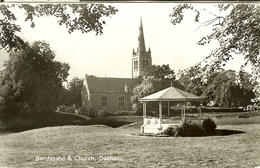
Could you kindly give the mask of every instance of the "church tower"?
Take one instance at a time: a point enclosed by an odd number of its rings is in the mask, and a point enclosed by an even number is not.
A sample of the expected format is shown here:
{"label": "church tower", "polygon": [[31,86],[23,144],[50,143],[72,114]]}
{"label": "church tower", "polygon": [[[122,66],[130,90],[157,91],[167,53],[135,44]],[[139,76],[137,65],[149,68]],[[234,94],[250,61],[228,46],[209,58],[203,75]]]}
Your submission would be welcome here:
{"label": "church tower", "polygon": [[150,47],[146,52],[145,41],[144,36],[142,23],[142,19],[140,18],[139,36],[138,39],[138,46],[136,52],[133,48],[132,57],[132,78],[136,78],[141,77],[143,76],[145,68],[146,68],[152,65],[152,60]]}

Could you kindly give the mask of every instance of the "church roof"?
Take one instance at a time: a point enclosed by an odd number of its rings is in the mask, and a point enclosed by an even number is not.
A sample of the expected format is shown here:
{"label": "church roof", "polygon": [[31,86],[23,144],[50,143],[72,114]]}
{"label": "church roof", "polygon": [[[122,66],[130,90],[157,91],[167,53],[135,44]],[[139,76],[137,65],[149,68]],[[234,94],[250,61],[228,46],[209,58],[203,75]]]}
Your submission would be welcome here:
{"label": "church roof", "polygon": [[187,92],[177,88],[173,87],[170,87],[155,93],[147,96],[140,99],[140,101],[200,101],[204,99],[204,98]]}
{"label": "church roof", "polygon": [[129,92],[132,92],[133,88],[139,84],[141,83],[142,79],[124,78],[117,78],[99,77],[86,77],[87,83],[89,90],[89,92],[110,92],[125,92],[125,87],[127,86]]}

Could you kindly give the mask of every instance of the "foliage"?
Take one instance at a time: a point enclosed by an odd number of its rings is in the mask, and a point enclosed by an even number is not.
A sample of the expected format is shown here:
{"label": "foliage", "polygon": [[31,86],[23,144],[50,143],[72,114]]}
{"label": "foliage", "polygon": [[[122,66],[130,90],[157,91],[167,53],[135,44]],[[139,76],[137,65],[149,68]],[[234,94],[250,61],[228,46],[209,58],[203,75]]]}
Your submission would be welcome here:
{"label": "foliage", "polygon": [[66,81],[68,74],[69,66],[68,64],[59,62],[54,60],[55,56],[54,52],[50,48],[49,44],[45,42],[37,41],[31,45],[26,42],[26,48],[16,53],[10,53],[9,60],[5,64],[4,77],[1,82],[0,89],[1,89],[0,96],[2,98],[1,105],[1,115],[7,115],[12,116],[16,114],[35,115],[40,116],[44,116],[54,111],[58,104],[59,100],[59,95],[62,89],[62,82]]}
{"label": "foliage", "polygon": [[135,114],[133,111],[110,111],[103,109],[105,110],[102,110],[98,111],[96,117],[101,117],[116,116],[131,116]]}
{"label": "foliage", "polygon": [[3,16],[0,20],[0,28],[2,31],[0,32],[1,40],[1,47],[0,49],[4,48],[9,51],[16,51],[26,46],[24,42],[16,33],[21,32],[21,28],[16,22],[17,19],[12,9],[16,10],[21,9],[25,14],[25,22],[29,21],[32,28],[36,26],[34,22],[35,17],[52,16],[57,17],[57,23],[61,26],[65,25],[69,33],[71,33],[76,30],[86,33],[93,31],[98,35],[103,34],[103,27],[106,23],[103,17],[108,17],[115,14],[118,10],[113,7],[109,5],[89,3],[85,4],[1,4],[0,8],[0,12],[1,16]]}
{"label": "foliage", "polygon": [[73,104],[72,92],[68,89],[64,87],[63,87],[60,94],[59,99],[59,104],[61,105],[68,106],[72,106]]}
{"label": "foliage", "polygon": [[171,136],[176,136],[177,134],[177,129],[174,127],[168,127],[164,132],[164,134]]}
{"label": "foliage", "polygon": [[180,83],[182,83],[184,87],[184,89],[188,92],[192,93],[196,95],[202,95],[203,91],[205,90],[205,86],[203,82],[202,76],[196,71],[195,71],[193,67],[192,66],[189,70],[184,73],[181,73],[179,79]]}
{"label": "foliage", "polygon": [[214,98],[215,101],[225,107],[240,106],[245,106],[249,104],[250,104],[250,100],[256,96],[253,92],[253,88],[256,83],[251,83],[250,80],[250,74],[243,72],[236,73],[235,71],[229,70],[227,71],[223,71],[219,73],[215,74],[214,79],[210,79],[212,80],[207,84],[207,90],[206,88],[203,94],[203,95],[207,97]]}
{"label": "foliage", "polygon": [[58,107],[58,111],[64,112],[73,113],[75,114],[77,109],[78,110],[80,109],[76,108],[76,106],[71,106],[61,105]]}
{"label": "foliage", "polygon": [[[216,14],[209,12],[213,17],[212,19],[205,22],[201,23],[201,26],[206,26],[213,25],[211,34],[203,36],[198,42],[199,45],[205,45],[213,41],[217,41],[219,43],[219,47],[214,50],[204,59],[200,62],[196,64],[192,67],[182,71],[184,72],[188,71],[191,69],[199,75],[202,82],[215,72],[226,65],[227,62],[231,60],[236,56],[237,57],[241,55],[244,57],[244,62],[241,66],[242,70],[246,65],[250,64],[252,68],[252,78],[256,81],[260,80],[260,43],[259,39],[260,35],[260,6],[256,4],[220,4],[216,6],[219,9],[220,13]],[[194,8],[193,5],[185,4],[181,4],[173,8],[173,12],[170,14],[171,22],[175,25],[179,23],[183,20],[184,16],[184,10],[191,10],[195,11],[195,21],[198,22],[201,15],[200,11]],[[203,9],[203,11],[207,11],[207,9]]]}
{"label": "foliage", "polygon": [[69,82],[68,89],[64,88],[63,87],[63,91],[61,93],[60,100],[60,104],[62,104],[68,106],[77,105],[75,106],[79,107],[81,103],[81,91],[83,83],[83,79],[77,78],[79,77],[75,77]]}
{"label": "foliage", "polygon": [[173,71],[169,66],[169,64],[165,65],[164,63],[162,66],[158,65],[154,65],[150,66],[145,69],[144,76],[154,76],[155,78],[162,79],[162,80],[166,78],[164,77],[167,76],[171,74],[172,75],[172,79],[175,80],[176,76],[175,75],[174,69]]}
{"label": "foliage", "polygon": [[192,93],[205,97],[209,101],[214,101],[224,107],[243,106],[250,104],[251,99],[255,98],[254,87],[259,84],[251,79],[252,75],[242,70],[238,72],[231,70],[226,71],[222,69],[215,70],[215,72],[210,75],[208,75],[207,79],[203,79],[203,77],[199,75],[195,70],[194,72],[192,67],[188,72],[181,74],[179,79],[184,85],[186,90]]}
{"label": "foliage", "polygon": [[210,118],[207,118],[203,120],[202,126],[206,132],[206,133],[210,134],[214,134],[215,132],[216,127],[217,127],[214,121]]}
{"label": "foliage", "polygon": [[[139,103],[139,99],[143,97],[161,90],[166,88],[170,86],[170,84],[175,87],[182,89],[183,89],[183,87],[180,83],[179,81],[175,80],[176,78],[175,72],[168,66],[170,65],[161,65],[163,66],[157,65],[152,65],[145,70],[143,79],[141,84],[135,87],[133,91],[133,96],[131,96],[132,109],[137,112],[140,112],[142,107],[140,101]],[[149,112],[149,109],[156,110],[158,107],[158,103],[154,102],[149,102],[147,107]]]}
{"label": "foliage", "polygon": [[190,136],[188,137],[193,136],[200,136],[205,135],[205,131],[202,126],[189,120],[185,120],[181,125],[177,127],[176,131],[175,136],[185,136],[183,137]]}
{"label": "foliage", "polygon": [[[141,111],[142,105],[139,101],[139,99],[150,94],[154,93],[159,90],[160,90],[161,80],[156,78],[153,76],[147,76],[149,77],[144,77],[142,82],[141,84],[136,86],[133,90],[133,96],[131,96],[132,109],[135,111]],[[156,108],[155,105],[154,108]]]}
{"label": "foliage", "polygon": [[204,107],[200,109],[202,110],[200,111],[207,113],[223,113],[221,112],[230,113],[244,112],[243,109],[237,108],[230,108],[214,107]]}
{"label": "foliage", "polygon": [[69,89],[71,92],[72,99],[73,101],[71,102],[77,106],[80,106],[81,102],[81,91],[83,83],[83,79],[77,78],[79,77],[74,77],[69,83]]}

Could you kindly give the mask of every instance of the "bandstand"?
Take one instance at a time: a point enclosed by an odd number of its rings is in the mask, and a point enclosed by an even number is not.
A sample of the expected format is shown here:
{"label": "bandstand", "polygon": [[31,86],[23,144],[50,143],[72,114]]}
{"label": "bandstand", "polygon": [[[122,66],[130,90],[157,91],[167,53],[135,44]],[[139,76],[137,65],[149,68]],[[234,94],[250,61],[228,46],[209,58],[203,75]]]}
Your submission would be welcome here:
{"label": "bandstand", "polygon": [[[159,134],[163,132],[169,127],[175,127],[176,125],[177,124],[169,123],[163,123],[162,116],[162,102],[168,102],[168,115],[169,113],[169,102],[175,101],[176,102],[182,102],[182,109],[181,111],[182,123],[185,119],[185,106],[186,102],[198,101],[202,101],[205,99],[204,98],[187,92],[171,86],[171,87],[165,89],[155,93],[139,99],[139,101],[143,103],[143,124],[141,127],[141,133],[148,133]],[[159,102],[159,117],[157,118],[150,118],[146,116],[146,108],[147,102],[150,102],[153,101]]]}

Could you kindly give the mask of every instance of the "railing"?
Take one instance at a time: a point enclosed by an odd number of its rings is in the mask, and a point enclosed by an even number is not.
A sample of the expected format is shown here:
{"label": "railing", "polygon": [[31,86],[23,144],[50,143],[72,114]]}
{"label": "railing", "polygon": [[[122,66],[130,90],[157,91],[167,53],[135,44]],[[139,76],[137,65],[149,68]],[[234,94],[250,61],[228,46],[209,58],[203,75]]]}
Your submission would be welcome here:
{"label": "railing", "polygon": [[144,118],[144,125],[160,125],[160,119],[158,118]]}
{"label": "railing", "polygon": [[158,118],[144,118],[144,122],[143,120],[144,125],[153,125],[168,124],[176,124],[180,122],[178,121],[179,122],[175,121],[172,121],[168,118],[164,118],[161,120],[161,124],[160,121],[160,119]]}

